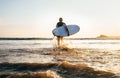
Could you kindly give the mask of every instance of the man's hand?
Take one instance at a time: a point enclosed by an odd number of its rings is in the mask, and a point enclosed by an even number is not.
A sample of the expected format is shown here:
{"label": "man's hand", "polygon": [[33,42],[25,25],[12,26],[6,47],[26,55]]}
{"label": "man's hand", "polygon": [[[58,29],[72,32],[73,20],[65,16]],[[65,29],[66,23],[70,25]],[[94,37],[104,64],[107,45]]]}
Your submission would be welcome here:
{"label": "man's hand", "polygon": [[68,32],[68,36],[70,36],[69,31]]}

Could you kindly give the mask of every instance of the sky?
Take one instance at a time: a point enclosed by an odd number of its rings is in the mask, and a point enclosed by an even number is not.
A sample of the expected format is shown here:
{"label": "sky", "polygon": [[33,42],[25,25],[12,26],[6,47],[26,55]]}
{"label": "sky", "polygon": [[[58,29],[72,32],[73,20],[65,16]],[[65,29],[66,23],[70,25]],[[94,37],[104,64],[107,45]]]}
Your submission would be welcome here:
{"label": "sky", "polygon": [[58,22],[59,17],[62,17],[64,22],[68,25],[71,24],[75,24],[80,26],[80,31],[77,33],[69,37],[75,37],[79,38],[86,37],[95,37],[101,34],[107,35],[110,36],[120,36],[120,0],[0,0],[0,37],[45,37],[45,38],[49,37],[53,37],[52,30],[56,27],[56,23]]}

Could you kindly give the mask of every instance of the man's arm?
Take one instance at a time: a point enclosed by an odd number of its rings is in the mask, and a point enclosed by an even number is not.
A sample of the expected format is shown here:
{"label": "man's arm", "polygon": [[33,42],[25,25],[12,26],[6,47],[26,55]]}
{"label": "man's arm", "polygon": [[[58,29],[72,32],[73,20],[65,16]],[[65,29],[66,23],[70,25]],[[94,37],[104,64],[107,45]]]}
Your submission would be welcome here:
{"label": "man's arm", "polygon": [[56,25],[56,29],[58,26],[58,22]]}
{"label": "man's arm", "polygon": [[64,25],[68,33],[68,37],[70,35],[67,25],[64,23]]}

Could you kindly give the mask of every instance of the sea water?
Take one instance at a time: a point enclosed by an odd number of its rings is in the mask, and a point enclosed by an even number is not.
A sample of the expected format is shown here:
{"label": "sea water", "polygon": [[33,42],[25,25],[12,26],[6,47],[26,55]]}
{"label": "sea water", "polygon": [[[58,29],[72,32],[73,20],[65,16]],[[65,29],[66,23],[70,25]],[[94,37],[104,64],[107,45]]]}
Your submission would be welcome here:
{"label": "sea water", "polygon": [[[0,64],[1,68],[0,69],[0,73],[10,72],[14,72],[14,70],[20,69],[16,67],[17,68],[13,67],[17,65],[13,65],[13,63],[18,65],[18,67],[22,67],[23,65],[23,68],[26,63],[38,63],[39,66],[39,63],[52,63],[61,61],[61,62],[65,60],[73,64],[79,64],[83,63],[98,70],[103,70],[112,72],[117,74],[120,76],[120,55],[120,40],[93,40],[87,39],[89,40],[64,40],[64,44],[72,48],[73,48],[77,48],[72,51],[70,51],[66,52],[58,50],[59,51],[55,51],[51,49],[58,45],[56,40],[0,40]],[[24,72],[29,71],[27,72],[31,72],[25,68],[23,71]],[[8,67],[4,67],[4,64],[8,66]],[[21,69],[17,71],[21,72]],[[11,67],[9,68],[9,66],[13,66]],[[78,51],[76,50],[79,49]],[[16,64],[19,63],[21,64]],[[26,65],[30,65],[28,64]],[[36,70],[38,69],[34,69]],[[36,72],[38,71],[34,71]]]}
{"label": "sea water", "polygon": [[[52,48],[56,46],[57,44],[55,40],[0,40],[0,49],[32,49],[47,48]],[[64,40],[64,44],[66,44],[71,47],[74,48],[87,48],[102,49],[117,50],[120,50],[120,40]]]}

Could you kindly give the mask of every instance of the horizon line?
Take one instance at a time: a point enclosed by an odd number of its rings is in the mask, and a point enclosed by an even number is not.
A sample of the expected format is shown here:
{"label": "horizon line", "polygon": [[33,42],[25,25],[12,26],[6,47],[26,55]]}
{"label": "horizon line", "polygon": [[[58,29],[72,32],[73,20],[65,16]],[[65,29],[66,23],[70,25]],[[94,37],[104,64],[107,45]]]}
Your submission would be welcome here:
{"label": "horizon line", "polygon": [[[0,37],[0,40],[51,40],[55,38],[46,38],[40,37],[42,38],[38,37],[30,37],[26,38],[20,37],[22,38],[13,37],[9,38],[11,37]],[[96,37],[94,38],[65,38],[63,39],[70,40],[120,40],[120,38],[100,38]]]}

